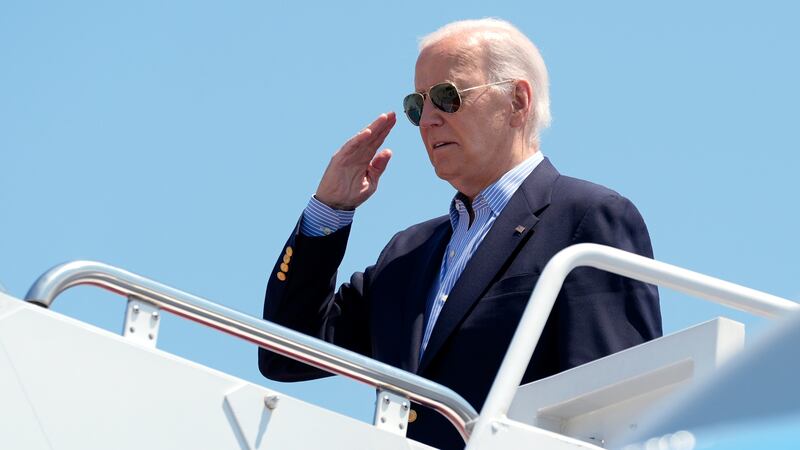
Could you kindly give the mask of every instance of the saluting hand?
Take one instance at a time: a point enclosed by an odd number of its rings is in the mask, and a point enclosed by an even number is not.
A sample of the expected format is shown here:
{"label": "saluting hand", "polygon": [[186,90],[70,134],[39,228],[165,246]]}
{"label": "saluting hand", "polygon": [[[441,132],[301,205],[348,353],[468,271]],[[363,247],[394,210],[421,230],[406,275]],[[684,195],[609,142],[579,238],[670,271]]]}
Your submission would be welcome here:
{"label": "saluting hand", "polygon": [[333,156],[323,175],[315,195],[318,200],[334,209],[350,210],[354,209],[362,204],[376,191],[379,178],[384,171],[391,157],[391,150],[385,149],[375,154],[396,122],[395,112],[382,114],[369,125],[346,142]]}

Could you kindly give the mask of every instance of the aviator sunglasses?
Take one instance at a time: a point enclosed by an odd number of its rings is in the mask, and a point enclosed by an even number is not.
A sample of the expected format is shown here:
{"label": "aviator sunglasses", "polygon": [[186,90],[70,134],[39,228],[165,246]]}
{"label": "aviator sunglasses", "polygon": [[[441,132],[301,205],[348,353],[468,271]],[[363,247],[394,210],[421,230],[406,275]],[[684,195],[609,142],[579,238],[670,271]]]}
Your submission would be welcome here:
{"label": "aviator sunglasses", "polygon": [[404,98],[403,103],[405,113],[413,125],[419,126],[426,96],[430,98],[433,105],[438,109],[447,113],[454,113],[458,111],[462,104],[461,93],[480,88],[516,81],[512,79],[480,85],[460,90],[451,82],[445,82],[437,84],[431,87],[425,92],[415,92],[408,95]]}

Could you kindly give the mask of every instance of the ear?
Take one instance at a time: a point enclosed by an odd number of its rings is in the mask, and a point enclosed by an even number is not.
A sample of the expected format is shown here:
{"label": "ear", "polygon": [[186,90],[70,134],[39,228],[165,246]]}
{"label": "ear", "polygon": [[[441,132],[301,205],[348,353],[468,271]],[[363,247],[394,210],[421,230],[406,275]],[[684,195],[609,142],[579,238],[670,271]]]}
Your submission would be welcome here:
{"label": "ear", "polygon": [[516,80],[514,83],[514,88],[512,96],[511,127],[521,127],[527,124],[528,118],[530,113],[533,100],[533,94],[531,84],[526,80]]}

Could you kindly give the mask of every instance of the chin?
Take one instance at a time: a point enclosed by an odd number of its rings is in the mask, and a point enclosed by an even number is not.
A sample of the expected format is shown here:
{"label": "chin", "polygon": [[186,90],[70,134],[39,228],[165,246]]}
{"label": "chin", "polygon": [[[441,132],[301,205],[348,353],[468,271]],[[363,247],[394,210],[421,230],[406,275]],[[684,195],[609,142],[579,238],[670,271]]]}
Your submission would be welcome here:
{"label": "chin", "polygon": [[449,171],[441,164],[439,164],[433,163],[433,167],[436,175],[439,178],[446,180],[448,179]]}
{"label": "chin", "polygon": [[449,171],[440,170],[436,170],[436,174],[438,178],[449,183],[452,186],[458,190],[456,183],[457,174],[453,172]]}
{"label": "chin", "polygon": [[447,157],[450,155],[435,155],[431,160],[432,165],[438,177],[445,179],[453,176],[459,172],[458,168],[458,164],[453,164],[459,162],[451,158]]}

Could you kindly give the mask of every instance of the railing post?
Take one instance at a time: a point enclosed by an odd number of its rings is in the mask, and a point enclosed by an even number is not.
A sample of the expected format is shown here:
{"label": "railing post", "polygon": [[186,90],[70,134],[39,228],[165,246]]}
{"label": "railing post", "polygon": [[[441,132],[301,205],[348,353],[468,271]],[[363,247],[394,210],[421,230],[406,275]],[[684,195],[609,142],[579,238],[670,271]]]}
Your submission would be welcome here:
{"label": "railing post", "polygon": [[385,389],[378,389],[376,393],[376,400],[374,416],[374,424],[377,428],[382,429],[395,434],[405,436],[408,423],[410,407],[410,402],[408,398],[404,396]]}
{"label": "railing post", "polygon": [[155,348],[157,344],[158,333],[160,321],[160,309],[155,305],[151,303],[137,298],[133,296],[129,296],[123,326],[123,336],[145,346]]}

